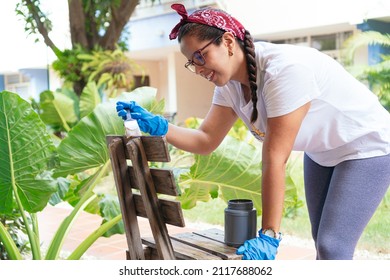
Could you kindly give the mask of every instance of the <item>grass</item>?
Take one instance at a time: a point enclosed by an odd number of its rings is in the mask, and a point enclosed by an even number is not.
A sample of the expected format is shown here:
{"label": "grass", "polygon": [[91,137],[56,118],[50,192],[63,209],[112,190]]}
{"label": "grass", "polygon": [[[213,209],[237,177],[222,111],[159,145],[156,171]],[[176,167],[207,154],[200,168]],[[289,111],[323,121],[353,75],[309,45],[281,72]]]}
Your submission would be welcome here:
{"label": "grass", "polygon": [[[389,232],[390,224],[390,189],[365,229],[357,246],[357,250],[366,250],[373,254],[390,254],[390,236]],[[189,210],[184,210],[184,216],[189,222],[200,223],[206,223],[214,225],[223,226],[224,220],[224,210],[228,205],[220,199],[213,199],[208,202],[198,202],[196,207]],[[283,232],[292,236],[304,239],[311,239],[311,235],[310,224],[306,205],[304,202],[304,206],[298,209],[295,217],[284,217],[281,226]],[[294,161],[294,166],[292,166],[291,173],[295,182],[298,187],[298,195],[301,200],[305,202],[303,185],[302,166],[301,161]],[[258,220],[258,226],[261,222],[261,216]]]}
{"label": "grass", "polygon": [[367,226],[363,234],[359,243],[358,248],[385,254],[390,254],[390,236],[389,232],[390,226],[390,191],[387,191],[385,197]]}

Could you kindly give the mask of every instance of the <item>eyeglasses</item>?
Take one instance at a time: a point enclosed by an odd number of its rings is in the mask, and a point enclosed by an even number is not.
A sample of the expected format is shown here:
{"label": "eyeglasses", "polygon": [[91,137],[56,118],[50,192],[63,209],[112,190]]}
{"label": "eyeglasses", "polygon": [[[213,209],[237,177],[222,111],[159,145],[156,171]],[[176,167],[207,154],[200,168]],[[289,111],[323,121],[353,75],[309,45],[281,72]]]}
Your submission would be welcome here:
{"label": "eyeglasses", "polygon": [[223,35],[224,34],[222,34],[210,42],[200,49],[196,51],[192,54],[192,58],[184,65],[188,70],[194,73],[196,72],[195,64],[197,66],[201,66],[205,65],[206,62],[204,57],[202,53],[202,51],[212,44],[219,40]]}

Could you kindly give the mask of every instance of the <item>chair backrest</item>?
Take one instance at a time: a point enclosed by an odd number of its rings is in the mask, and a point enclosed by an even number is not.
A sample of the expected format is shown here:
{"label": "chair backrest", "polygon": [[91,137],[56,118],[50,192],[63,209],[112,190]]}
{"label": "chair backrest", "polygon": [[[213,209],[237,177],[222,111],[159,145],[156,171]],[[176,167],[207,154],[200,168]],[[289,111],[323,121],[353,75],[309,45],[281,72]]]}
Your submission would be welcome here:
{"label": "chair backrest", "polygon": [[151,168],[148,162],[169,162],[170,158],[167,144],[165,137],[147,136],[136,137],[116,136],[107,136],[107,142],[114,176],[124,223],[128,248],[129,259],[145,259],[145,255],[140,234],[137,218],[139,216],[148,218],[156,245],[157,252],[161,259],[175,259],[173,249],[166,225],[169,224],[181,227],[185,226],[183,215],[181,208],[180,202],[157,197],[159,193],[170,196],[178,196],[178,191],[172,170],[157,168]]}

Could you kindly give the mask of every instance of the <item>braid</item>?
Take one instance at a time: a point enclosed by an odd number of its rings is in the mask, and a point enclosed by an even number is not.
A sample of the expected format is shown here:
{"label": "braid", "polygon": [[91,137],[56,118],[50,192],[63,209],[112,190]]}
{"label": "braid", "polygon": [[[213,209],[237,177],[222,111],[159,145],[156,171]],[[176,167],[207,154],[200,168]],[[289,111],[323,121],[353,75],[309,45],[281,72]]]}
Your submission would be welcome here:
{"label": "braid", "polygon": [[249,32],[246,29],[245,33],[244,46],[244,50],[246,58],[248,75],[249,76],[249,80],[251,95],[251,99],[253,104],[253,108],[251,118],[251,122],[253,123],[257,120],[258,116],[257,105],[258,98],[257,97],[257,85],[256,81],[257,77],[257,70],[255,56],[255,51],[253,41],[253,39]]}

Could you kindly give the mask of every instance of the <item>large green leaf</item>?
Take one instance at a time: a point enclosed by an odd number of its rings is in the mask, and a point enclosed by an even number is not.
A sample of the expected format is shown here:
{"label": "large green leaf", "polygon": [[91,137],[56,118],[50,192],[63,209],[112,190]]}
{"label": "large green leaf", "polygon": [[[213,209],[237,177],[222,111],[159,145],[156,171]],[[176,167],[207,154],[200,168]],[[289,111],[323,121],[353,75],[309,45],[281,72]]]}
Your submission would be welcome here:
{"label": "large green leaf", "polygon": [[13,208],[13,201],[15,196],[18,196],[25,210],[29,212],[36,212],[42,210],[46,205],[50,197],[56,190],[56,183],[51,177],[48,171],[55,157],[55,147],[50,136],[47,132],[45,124],[41,120],[36,112],[32,109],[30,104],[14,93],[4,91],[0,93],[0,209],[0,213],[10,213]]}
{"label": "large green leaf", "polygon": [[[87,193],[90,188],[94,188],[94,193],[104,195],[111,192],[109,191],[102,190],[101,188],[96,189],[96,183],[95,176],[89,176],[84,179],[79,177],[78,175],[85,175],[81,177],[85,177],[87,174],[80,173],[80,174],[73,176],[71,180],[69,180],[70,184],[68,190],[62,200],[66,201],[74,207],[78,204],[80,200],[83,196],[88,195]],[[84,210],[89,213],[96,214],[100,213],[99,202],[101,200],[101,196],[97,197],[86,206]],[[98,175],[96,172],[92,175]],[[100,184],[100,179],[99,182]]]}
{"label": "large green leaf", "polygon": [[97,106],[97,105],[101,103],[101,99],[95,82],[89,82],[83,90],[83,91],[80,97],[80,117],[84,117],[94,110],[93,109]]}
{"label": "large green leaf", "polygon": [[115,106],[113,102],[99,104],[93,112],[79,121],[77,125],[72,128],[67,137],[60,144],[58,148],[61,166],[56,170],[54,175],[65,177],[70,174],[74,174],[98,167],[104,164],[109,160],[108,151],[106,145],[106,135],[111,134],[121,135],[124,134],[123,120],[116,115]]}
{"label": "large green leaf", "polygon": [[186,199],[194,200],[195,199],[205,201],[205,192],[209,192],[210,197],[215,197],[216,187],[219,187],[219,196],[226,201],[230,199],[244,198],[253,200],[257,209],[261,209],[261,151],[255,147],[243,141],[236,140],[234,137],[227,136],[220,146],[211,154],[207,156],[195,155],[195,163],[191,168],[189,173],[181,175],[180,181],[180,185],[186,189],[185,194],[181,199],[183,206],[194,206],[193,202]]}
{"label": "large green leaf", "polygon": [[78,117],[75,111],[74,106],[74,100],[61,92],[45,91],[41,93],[40,98],[41,107],[42,111],[41,116],[42,120],[47,124],[55,128],[63,128],[67,131],[69,131],[71,126],[78,121]]}
{"label": "large green leaf", "polygon": [[197,201],[208,202],[212,196],[213,193],[218,192],[218,187],[217,185],[203,184],[201,182],[197,182],[196,185],[192,185],[192,186],[184,190],[184,192],[180,196],[181,205],[183,209],[190,209],[196,206],[197,202]]}
{"label": "large green leaf", "polygon": [[148,87],[144,86],[146,87],[140,87],[136,89],[131,92],[125,92],[120,95],[118,99],[119,100],[128,100],[135,101],[149,111],[155,114],[163,114],[164,112],[165,106],[165,102],[163,99],[159,101],[156,100],[157,89],[156,88]]}
{"label": "large green leaf", "polygon": [[77,119],[80,119],[80,108],[79,110],[80,104],[80,98],[77,94],[73,89],[73,88],[68,86],[64,86],[56,91],[56,92],[60,93],[73,100],[73,103],[74,113],[77,117]]}
{"label": "large green leaf", "polygon": [[[213,153],[207,156],[195,155],[195,162],[188,173],[184,173],[180,177],[179,183],[184,192],[180,198],[183,208],[188,209],[194,207],[197,201],[207,201],[211,198],[220,197],[225,201],[232,199],[251,199],[253,202],[258,214],[261,215],[261,175],[261,148],[247,143],[227,135],[225,139],[222,143]],[[293,180],[289,174],[288,168],[286,176],[285,208],[293,207],[299,204],[296,187]]]}
{"label": "large green leaf", "polygon": [[[99,203],[100,209],[101,207],[100,212],[103,218],[104,218],[102,222],[102,223],[106,223],[106,222],[111,220],[121,214],[121,210],[119,205],[118,196],[107,195]],[[114,234],[118,233],[123,234],[124,232],[124,228],[123,221],[121,221],[111,229],[104,233],[104,237],[108,237]]]}
{"label": "large green leaf", "polygon": [[[112,101],[100,104],[88,115],[82,119],[72,128],[67,137],[61,143],[58,148],[58,152],[60,156],[61,166],[55,172],[55,176],[66,176],[70,174],[74,174],[98,167],[106,163],[109,159],[108,150],[106,144],[106,135],[112,134],[117,135],[124,135],[124,129],[123,120],[117,114],[115,107],[115,100],[110,100]],[[134,100],[143,106],[147,108],[154,104],[160,104],[155,102],[156,89],[148,87],[142,87],[133,92],[122,94],[119,100]],[[159,106],[154,105],[154,109]]]}

